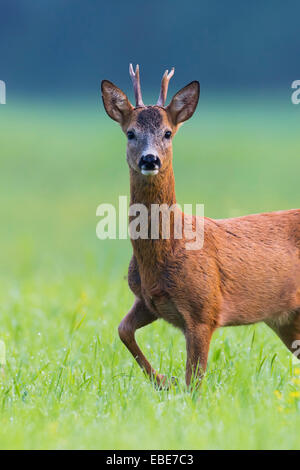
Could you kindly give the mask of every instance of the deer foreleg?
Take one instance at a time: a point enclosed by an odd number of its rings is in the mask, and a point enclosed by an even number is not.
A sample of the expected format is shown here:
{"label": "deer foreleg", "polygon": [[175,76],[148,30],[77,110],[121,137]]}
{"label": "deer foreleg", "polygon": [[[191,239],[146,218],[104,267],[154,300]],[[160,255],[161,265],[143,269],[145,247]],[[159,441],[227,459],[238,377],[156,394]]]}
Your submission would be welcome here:
{"label": "deer foreleg", "polygon": [[118,329],[120,338],[131,353],[139,365],[143,370],[147,376],[159,386],[164,386],[166,383],[166,377],[157,373],[148,361],[140,349],[135,339],[135,331],[155,321],[157,318],[146,306],[142,300],[136,299],[133,306],[129,312],[124,318],[120,324]]}

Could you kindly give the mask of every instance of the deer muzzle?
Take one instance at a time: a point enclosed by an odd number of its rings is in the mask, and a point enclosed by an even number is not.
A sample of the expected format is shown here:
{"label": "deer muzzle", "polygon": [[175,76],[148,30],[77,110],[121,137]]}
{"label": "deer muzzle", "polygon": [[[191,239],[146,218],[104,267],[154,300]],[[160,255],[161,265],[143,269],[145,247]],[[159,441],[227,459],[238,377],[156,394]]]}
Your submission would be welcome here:
{"label": "deer muzzle", "polygon": [[142,156],[139,162],[139,167],[141,171],[142,174],[148,176],[156,175],[158,173],[161,166],[161,162],[158,156],[152,155],[153,154],[148,154]]}

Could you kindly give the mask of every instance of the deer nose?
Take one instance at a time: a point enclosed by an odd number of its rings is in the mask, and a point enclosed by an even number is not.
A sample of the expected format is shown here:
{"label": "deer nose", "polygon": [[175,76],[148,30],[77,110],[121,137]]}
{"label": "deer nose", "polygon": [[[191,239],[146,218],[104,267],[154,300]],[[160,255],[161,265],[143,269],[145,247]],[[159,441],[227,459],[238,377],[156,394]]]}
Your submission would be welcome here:
{"label": "deer nose", "polygon": [[139,162],[139,166],[141,170],[142,173],[147,175],[150,174],[157,174],[161,166],[161,162],[158,156],[156,156],[152,154],[148,154],[142,156]]}

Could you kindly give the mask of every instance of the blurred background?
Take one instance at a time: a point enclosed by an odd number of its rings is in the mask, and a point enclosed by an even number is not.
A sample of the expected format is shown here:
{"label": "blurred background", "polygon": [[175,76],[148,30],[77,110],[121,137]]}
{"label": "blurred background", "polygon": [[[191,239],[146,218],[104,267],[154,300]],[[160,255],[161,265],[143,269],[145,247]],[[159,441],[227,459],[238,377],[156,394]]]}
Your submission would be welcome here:
{"label": "blurred background", "polygon": [[[242,1],[191,0],[139,1],[50,0],[52,2],[29,0],[0,0],[0,79],[6,82],[6,105],[0,105],[0,290],[1,338],[6,341],[10,363],[9,384],[3,392],[3,403],[16,400],[16,416],[20,417],[27,395],[35,412],[48,413],[50,400],[58,406],[64,396],[62,376],[69,379],[68,386],[78,399],[77,383],[84,383],[83,410],[88,409],[86,388],[105,373],[92,368],[102,363],[102,370],[112,374],[111,358],[116,350],[123,369],[128,371],[133,362],[116,337],[116,327],[132,304],[132,296],[127,286],[126,276],[131,250],[130,240],[99,241],[96,237],[96,207],[103,202],[117,204],[119,195],[129,195],[129,181],[125,153],[126,140],[117,125],[105,115],[100,95],[100,83],[103,78],[113,81],[134,99],[128,71],[129,62],[140,64],[142,88],[146,104],[156,103],[163,71],[175,65],[175,74],[169,86],[169,97],[192,80],[199,80],[201,85],[200,103],[193,118],[181,128],[174,141],[174,166],[178,203],[204,203],[206,216],[220,218],[259,212],[300,207],[300,143],[299,139],[300,107],[291,103],[292,82],[300,78],[300,2],[289,0]],[[51,442],[52,428],[45,431],[44,440],[37,428],[27,429],[28,416],[24,414],[24,424],[7,429],[12,416],[8,413],[0,437],[9,446],[19,428],[17,445],[31,447]],[[162,364],[170,357],[169,343],[159,339],[168,334],[184,349],[183,338],[170,327],[160,324],[147,331],[145,338],[157,346]],[[69,428],[61,428],[61,446],[69,432],[71,446],[80,441],[80,431],[72,442],[73,422],[70,414]],[[74,331],[82,325],[75,349],[67,358],[65,350]],[[48,363],[52,364],[48,375],[29,390],[27,386]],[[50,384],[48,397],[35,406],[45,384]],[[92,363],[91,343],[99,355],[98,334],[102,357]],[[102,397],[107,418],[106,424],[111,421],[107,398]],[[184,354],[179,357],[173,353],[183,374]],[[124,433],[123,448],[129,438],[134,433]],[[240,337],[231,332],[234,345]],[[72,402],[71,412],[80,408]],[[87,446],[92,435],[86,431]],[[267,435],[262,425],[261,440]],[[145,436],[154,435],[145,427]],[[66,400],[63,413],[70,409]],[[295,431],[285,435],[297,438]],[[109,438],[104,428],[103,439]],[[179,445],[174,437],[173,448]],[[116,444],[108,440],[107,447]]]}
{"label": "blurred background", "polygon": [[174,65],[176,69],[175,87],[196,78],[200,79],[205,95],[215,96],[216,92],[246,90],[288,90],[291,80],[299,73],[299,4],[293,0],[285,2],[266,0],[259,3],[249,1],[241,2],[230,0],[226,3],[215,0],[209,1],[189,1],[185,3],[179,0],[155,1],[148,4],[137,0],[108,2],[88,0],[53,0],[49,2],[30,0],[1,0],[1,39],[0,46],[2,79],[8,83],[10,99],[17,93],[29,96],[41,94],[45,98],[60,94],[62,98],[97,97],[99,82],[104,76],[118,82],[121,87],[128,88],[128,62],[141,63],[143,78],[143,89],[147,92],[157,94],[162,71]]}

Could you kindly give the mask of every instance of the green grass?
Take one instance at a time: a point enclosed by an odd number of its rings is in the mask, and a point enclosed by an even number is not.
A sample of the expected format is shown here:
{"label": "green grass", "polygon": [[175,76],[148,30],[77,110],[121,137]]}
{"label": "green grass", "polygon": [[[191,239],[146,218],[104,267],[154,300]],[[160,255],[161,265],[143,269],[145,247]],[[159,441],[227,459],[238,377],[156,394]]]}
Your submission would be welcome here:
{"label": "green grass", "polygon": [[[116,203],[119,195],[129,194],[128,170],[125,160],[125,141],[116,124],[104,117],[102,109],[66,104],[24,105],[0,107],[1,142],[0,146],[1,248],[0,271],[0,339],[5,341],[7,352],[5,376],[0,378],[0,445],[1,449],[74,448],[127,449],[250,449],[299,448],[300,404],[299,367],[275,335],[264,325],[223,329],[216,332],[211,345],[208,370],[199,396],[187,393],[184,387],[185,343],[181,333],[163,322],[158,322],[137,333],[138,342],[158,371],[179,377],[179,388],[158,392],[153,389],[118,338],[117,326],[131,306],[133,299],[125,278],[132,249],[129,241],[101,241],[96,238],[96,207],[102,202]],[[183,126],[174,143],[174,165],[179,203],[205,203],[205,215],[218,218],[300,206],[300,174],[299,109],[289,103],[265,100],[261,102],[245,98],[238,101],[203,102],[195,119]]]}

